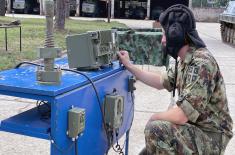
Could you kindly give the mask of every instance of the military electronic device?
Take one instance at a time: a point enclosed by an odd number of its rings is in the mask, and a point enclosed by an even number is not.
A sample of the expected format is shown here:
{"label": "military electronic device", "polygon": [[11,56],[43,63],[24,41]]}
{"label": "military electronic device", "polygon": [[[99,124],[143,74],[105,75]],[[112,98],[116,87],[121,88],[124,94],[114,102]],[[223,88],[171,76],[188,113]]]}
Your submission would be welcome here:
{"label": "military electronic device", "polygon": [[91,32],[91,31],[86,33],[68,36],[66,39],[67,48],[68,56],[69,68],[86,69],[96,69],[102,66],[108,65],[116,58],[114,58],[116,54],[118,48],[115,46],[117,45],[115,40],[116,30],[105,30],[101,31],[95,31]]}
{"label": "military electronic device", "polygon": [[108,129],[117,129],[121,126],[123,121],[124,107],[124,97],[119,95],[114,94],[112,95],[106,95],[105,97],[105,101],[103,106],[104,112],[104,116],[105,124],[107,125]]}
{"label": "military electronic device", "polygon": [[68,115],[68,136],[71,138],[75,138],[84,131],[85,125],[85,109],[77,108],[71,108],[73,109],[69,110]]}

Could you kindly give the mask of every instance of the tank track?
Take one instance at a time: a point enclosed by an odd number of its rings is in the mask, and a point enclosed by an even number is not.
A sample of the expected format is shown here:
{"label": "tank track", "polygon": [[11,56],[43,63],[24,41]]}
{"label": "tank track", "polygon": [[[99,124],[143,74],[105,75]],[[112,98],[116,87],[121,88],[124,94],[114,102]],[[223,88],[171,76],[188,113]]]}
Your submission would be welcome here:
{"label": "tank track", "polygon": [[221,22],[220,31],[221,29],[221,38],[223,42],[233,45],[235,45],[235,24],[231,23],[223,22]]}

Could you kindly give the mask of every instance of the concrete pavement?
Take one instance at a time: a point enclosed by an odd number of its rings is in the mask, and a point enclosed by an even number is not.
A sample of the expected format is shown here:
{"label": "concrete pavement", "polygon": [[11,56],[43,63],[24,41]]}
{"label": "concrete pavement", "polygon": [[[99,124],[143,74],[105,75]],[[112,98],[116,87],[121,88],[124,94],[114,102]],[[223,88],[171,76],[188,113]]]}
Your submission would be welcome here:
{"label": "concrete pavement", "polygon": [[[234,91],[235,81],[235,48],[229,45],[225,44],[221,42],[220,31],[220,25],[217,23],[197,23],[197,27],[199,34],[206,44],[208,49],[212,52],[216,59],[219,65],[225,80],[226,85],[226,89],[229,105],[230,110],[233,120],[235,120],[235,95]],[[130,141],[130,149],[129,151],[131,155],[136,155],[141,149],[144,145],[144,135],[143,133],[144,129],[144,125],[153,113],[151,112],[156,112],[161,111],[166,109],[168,104],[170,100],[169,101],[170,96],[168,92],[164,91],[158,91],[143,84],[139,82],[137,83],[136,98],[136,102],[135,117],[133,125],[132,130]],[[233,155],[235,151],[235,138],[233,138],[228,145],[226,150],[225,155]],[[160,69],[156,67],[152,67],[152,72]],[[146,23],[146,27],[152,27],[151,23]],[[234,134],[235,133],[235,129],[233,129]],[[124,23],[128,25],[128,22]]]}
{"label": "concrete pavement", "polygon": [[[197,27],[199,34],[206,44],[208,49],[212,52],[216,59],[219,65],[225,81],[226,85],[226,89],[229,105],[230,112],[233,119],[235,122],[235,95],[234,91],[235,81],[235,48],[229,45],[222,43],[220,35],[220,25],[217,23],[197,23]],[[130,141],[130,148],[129,153],[132,155],[136,155],[144,146],[144,136],[143,132],[144,130],[144,126],[151,115],[155,112],[161,111],[166,109],[168,104],[170,101],[170,96],[168,92],[164,91],[159,91],[149,87],[139,82],[137,83],[136,98],[135,118],[134,121]],[[233,138],[228,145],[226,150],[225,155],[233,155],[235,151],[235,138]],[[155,67],[151,67],[151,71],[156,71],[160,68]],[[146,23],[146,28],[151,28],[151,23]],[[233,129],[234,134],[235,133],[235,129]],[[128,25],[128,22],[124,23]],[[138,25],[137,23],[133,25]],[[147,67],[144,68],[147,69]]]}
{"label": "concrete pavement", "polygon": [[[130,138],[129,155],[137,155],[140,150],[144,147],[144,135],[143,133],[145,125],[150,117],[154,112],[158,112],[166,109],[170,100],[170,95],[166,90],[159,91],[155,89],[149,87],[137,81],[136,85],[137,89],[135,93],[136,98],[135,103],[135,116],[131,132],[130,133]],[[209,50],[213,53],[220,66],[222,72],[226,83],[227,93],[229,104],[229,106],[233,120],[235,120],[235,95],[234,91],[235,81],[235,48],[221,42],[219,28],[219,23],[197,23],[198,30],[200,35],[207,45]],[[50,150],[48,141],[33,138],[4,132],[0,132],[0,155],[48,155]],[[0,120],[1,120],[25,110],[33,107],[36,105],[30,100],[24,100],[17,98],[2,96],[0,96]],[[124,23],[131,27],[152,28],[152,21],[128,20],[115,20]],[[235,137],[230,142],[226,150],[225,155],[230,155],[235,154]],[[149,70],[153,72],[157,72],[165,69],[162,67],[144,66],[144,70]],[[114,151],[110,151],[108,155],[115,155]],[[119,141],[122,145],[123,140]]]}

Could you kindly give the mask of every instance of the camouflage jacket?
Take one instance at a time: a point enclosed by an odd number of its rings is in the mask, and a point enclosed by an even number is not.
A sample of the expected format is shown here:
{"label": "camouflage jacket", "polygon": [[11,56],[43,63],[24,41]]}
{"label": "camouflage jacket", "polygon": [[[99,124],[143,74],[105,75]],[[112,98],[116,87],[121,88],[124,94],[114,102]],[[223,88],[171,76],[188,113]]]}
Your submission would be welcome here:
{"label": "camouflage jacket", "polygon": [[[177,105],[182,108],[182,109],[188,118],[189,122],[197,126],[204,131],[219,132],[225,133],[230,139],[233,135],[232,130],[233,123],[229,113],[228,104],[226,95],[225,84],[218,65],[216,61],[210,52],[206,48],[196,49],[190,48],[186,55],[184,60],[179,62],[178,69],[177,84],[176,84],[179,95],[177,102]],[[163,75],[163,85],[168,91],[172,91],[173,89],[175,72],[173,68],[169,68],[166,74]]]}

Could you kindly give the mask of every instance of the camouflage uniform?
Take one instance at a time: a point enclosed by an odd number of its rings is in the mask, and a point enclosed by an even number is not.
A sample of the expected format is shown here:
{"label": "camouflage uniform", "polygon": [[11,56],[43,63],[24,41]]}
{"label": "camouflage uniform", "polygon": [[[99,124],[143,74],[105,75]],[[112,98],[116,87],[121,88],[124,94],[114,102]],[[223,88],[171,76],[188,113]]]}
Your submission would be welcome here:
{"label": "camouflage uniform", "polygon": [[[171,155],[177,154],[178,155],[189,155],[193,154],[204,155],[216,155],[223,154],[227,144],[233,135],[232,130],[232,120],[229,114],[229,112],[226,95],[225,84],[217,63],[211,54],[206,48],[202,48],[195,50],[191,47],[186,55],[185,59],[179,63],[178,68],[177,87],[179,96],[176,104],[184,111],[189,121],[184,125],[178,125],[165,121],[153,121],[148,123],[145,130],[146,142],[146,147],[150,155],[168,154]],[[163,76],[163,86],[169,91],[173,91],[174,77],[174,70],[170,68]]]}

